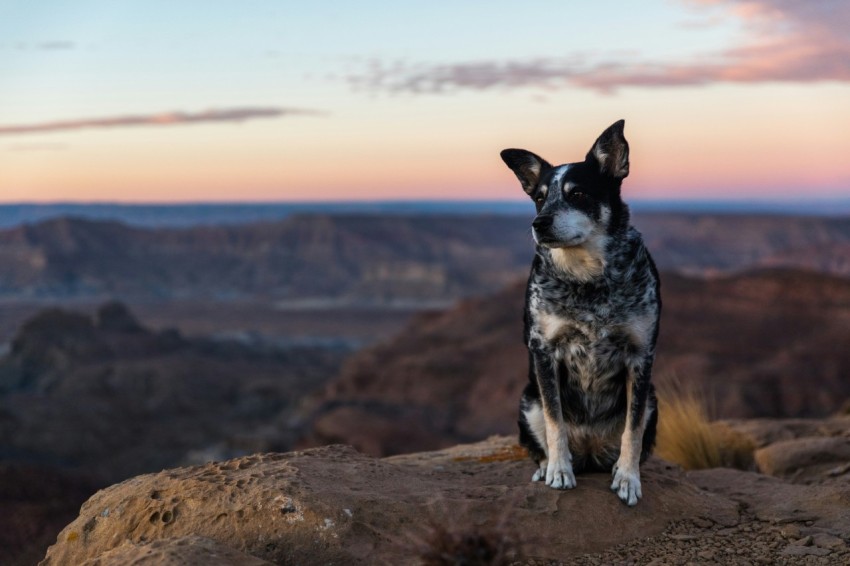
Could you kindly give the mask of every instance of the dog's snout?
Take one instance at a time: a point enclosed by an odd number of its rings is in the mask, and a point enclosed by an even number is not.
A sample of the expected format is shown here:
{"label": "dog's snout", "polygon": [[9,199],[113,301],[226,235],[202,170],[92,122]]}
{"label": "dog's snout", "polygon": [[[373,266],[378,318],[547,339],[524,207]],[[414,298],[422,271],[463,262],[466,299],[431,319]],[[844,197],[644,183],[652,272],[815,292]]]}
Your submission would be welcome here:
{"label": "dog's snout", "polygon": [[533,228],[538,231],[547,231],[552,225],[554,220],[553,216],[549,215],[538,215],[531,224]]}

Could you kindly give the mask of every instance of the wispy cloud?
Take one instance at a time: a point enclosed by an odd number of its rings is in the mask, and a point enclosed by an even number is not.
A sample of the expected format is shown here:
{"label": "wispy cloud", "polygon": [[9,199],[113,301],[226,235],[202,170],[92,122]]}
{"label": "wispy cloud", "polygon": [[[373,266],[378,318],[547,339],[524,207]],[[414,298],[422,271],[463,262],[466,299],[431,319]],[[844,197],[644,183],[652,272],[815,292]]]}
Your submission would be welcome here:
{"label": "wispy cloud", "polygon": [[738,45],[719,52],[702,54],[698,62],[686,61],[674,63],[620,57],[600,58],[578,56],[520,61],[484,61],[437,65],[418,63],[373,61],[365,72],[347,78],[355,88],[383,91],[415,93],[437,93],[464,90],[510,89],[523,87],[558,88],[573,86],[609,93],[623,87],[665,87],[727,82],[739,83],[780,82],[850,81],[850,2],[841,0],[683,0],[697,9],[709,7],[723,10],[740,20],[748,34],[747,39]]}
{"label": "wispy cloud", "polygon": [[168,112],[156,114],[115,116],[111,117],[91,118],[16,125],[0,125],[0,135],[12,135],[66,131],[96,128],[109,128],[139,126],[172,126],[221,122],[240,123],[250,120],[279,118],[285,116],[316,116],[325,115],[321,111],[297,108],[243,107],[242,108],[216,109],[198,112]]}

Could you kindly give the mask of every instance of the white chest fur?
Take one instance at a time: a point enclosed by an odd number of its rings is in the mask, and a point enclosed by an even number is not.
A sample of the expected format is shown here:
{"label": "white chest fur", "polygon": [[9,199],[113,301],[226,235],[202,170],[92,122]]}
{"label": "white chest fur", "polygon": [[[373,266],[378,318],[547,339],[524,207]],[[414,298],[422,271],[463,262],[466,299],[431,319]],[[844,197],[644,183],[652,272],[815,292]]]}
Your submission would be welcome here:
{"label": "white chest fur", "polygon": [[556,359],[562,360],[585,390],[592,389],[597,380],[604,380],[618,373],[628,364],[640,362],[646,354],[654,329],[654,316],[648,313],[634,314],[628,316],[603,318],[589,313],[570,317],[541,310],[531,310],[533,323],[531,335],[552,350]]}

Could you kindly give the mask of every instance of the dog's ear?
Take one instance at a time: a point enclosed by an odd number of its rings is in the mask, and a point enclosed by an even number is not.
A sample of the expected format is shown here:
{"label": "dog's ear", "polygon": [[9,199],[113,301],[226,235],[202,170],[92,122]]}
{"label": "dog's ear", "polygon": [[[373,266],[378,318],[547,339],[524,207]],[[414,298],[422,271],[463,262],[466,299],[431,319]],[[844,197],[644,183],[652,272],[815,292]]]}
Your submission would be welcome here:
{"label": "dog's ear", "polygon": [[543,172],[551,168],[551,165],[543,159],[531,152],[521,149],[505,149],[500,154],[502,159],[515,174],[519,180],[524,190],[527,194],[532,195]]}
{"label": "dog's ear", "polygon": [[624,135],[624,120],[619,120],[606,129],[598,138],[589,152],[586,159],[597,163],[601,173],[612,176],[616,179],[623,179],[629,175],[629,147]]}

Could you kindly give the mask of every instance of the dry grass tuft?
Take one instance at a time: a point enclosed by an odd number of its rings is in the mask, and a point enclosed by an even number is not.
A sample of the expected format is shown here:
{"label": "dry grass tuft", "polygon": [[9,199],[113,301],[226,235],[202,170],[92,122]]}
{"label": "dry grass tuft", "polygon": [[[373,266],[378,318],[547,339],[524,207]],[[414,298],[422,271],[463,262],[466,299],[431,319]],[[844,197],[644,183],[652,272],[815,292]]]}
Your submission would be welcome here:
{"label": "dry grass tuft", "polygon": [[420,527],[404,534],[404,538],[395,540],[404,553],[414,559],[413,563],[429,566],[463,565],[468,566],[505,566],[523,561],[523,548],[531,541],[526,533],[521,535],[516,526],[510,522],[510,510],[516,506],[509,503],[504,510],[482,520],[481,513],[473,511],[468,502],[461,503],[436,500],[426,512],[424,520]]}
{"label": "dry grass tuft", "polygon": [[687,387],[677,380],[669,380],[659,388],[658,396],[659,416],[656,453],[659,457],[678,464],[687,470],[726,467],[750,470],[753,466],[753,454],[755,447],[751,440],[721,423],[713,423],[709,416],[709,406],[705,395],[692,387]]}
{"label": "dry grass tuft", "polygon": [[754,441],[750,438],[736,431],[724,423],[720,423],[714,422],[712,426],[719,441],[721,466],[726,467],[752,471],[756,470],[754,455],[756,448]]}
{"label": "dry grass tuft", "polygon": [[519,557],[519,542],[516,537],[516,533],[512,532],[503,525],[469,525],[464,528],[450,528],[443,524],[433,522],[420,548],[420,561],[425,566],[444,566],[453,565],[482,566],[488,565],[501,566],[515,563]]}

